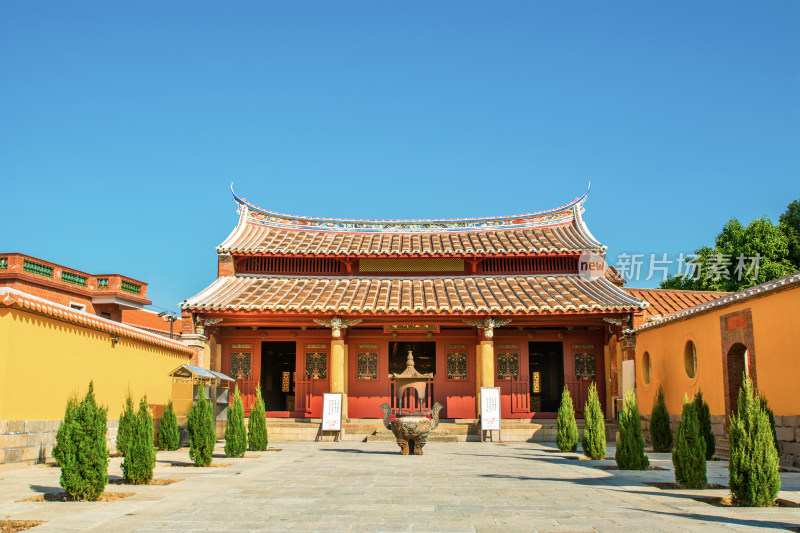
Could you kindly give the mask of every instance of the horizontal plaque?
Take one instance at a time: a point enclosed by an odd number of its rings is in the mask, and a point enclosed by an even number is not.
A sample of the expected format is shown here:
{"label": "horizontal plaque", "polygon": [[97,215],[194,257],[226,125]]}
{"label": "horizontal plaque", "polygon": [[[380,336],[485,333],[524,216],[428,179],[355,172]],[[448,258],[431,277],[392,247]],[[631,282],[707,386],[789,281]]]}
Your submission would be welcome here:
{"label": "horizontal plaque", "polygon": [[384,333],[389,333],[396,332],[401,333],[432,332],[437,333],[441,330],[439,325],[427,325],[405,324],[398,325],[384,325]]}
{"label": "horizontal plaque", "polygon": [[572,348],[578,350],[587,350],[594,349],[596,345],[592,344],[574,344],[573,343]]}
{"label": "horizontal plaque", "polygon": [[358,349],[377,349],[379,345],[375,344],[359,344],[357,345]]}
{"label": "horizontal plaque", "polygon": [[518,345],[516,344],[500,344],[499,346],[498,344],[498,349],[518,349]]}
{"label": "horizontal plaque", "polygon": [[461,350],[466,349],[466,344],[448,344],[447,343],[446,348],[447,349]]}
{"label": "horizontal plaque", "polygon": [[232,344],[231,347],[233,349],[249,349],[253,346],[249,343],[241,343],[239,344]]}
{"label": "horizontal plaque", "polygon": [[310,349],[323,349],[327,348],[327,344],[307,344],[306,347]]}

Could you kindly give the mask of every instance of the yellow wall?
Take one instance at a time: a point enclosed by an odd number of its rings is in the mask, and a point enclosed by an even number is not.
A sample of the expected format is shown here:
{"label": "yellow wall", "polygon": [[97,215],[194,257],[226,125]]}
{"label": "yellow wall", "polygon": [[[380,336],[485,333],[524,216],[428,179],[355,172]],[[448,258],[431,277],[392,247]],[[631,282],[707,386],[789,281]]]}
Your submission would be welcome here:
{"label": "yellow wall", "polygon": [[[713,415],[725,415],[723,372],[723,360],[720,316],[750,308],[752,314],[756,376],[759,389],[765,394],[776,415],[800,415],[800,403],[797,392],[800,381],[800,286],[786,290],[768,292],[765,296],[749,299],[737,304],[719,308],[711,312],[701,314],[638,333],[636,341],[636,378],[637,394],[641,412],[650,414],[659,383],[663,386],[668,408],[671,414],[680,414],[684,393],[692,397],[697,390],[701,389]],[[694,341],[697,352],[697,370],[693,380],[687,376],[684,363],[684,351],[687,340]],[[643,382],[643,354],[649,352],[651,363],[651,379],[649,385]]]}
{"label": "yellow wall", "polygon": [[12,308],[2,308],[0,312],[0,420],[53,420],[62,418],[66,402],[71,393],[85,394],[89,381],[93,379],[97,399],[101,404],[109,407],[109,419],[118,418],[129,386],[136,404],[142,395],[147,394],[149,404],[163,404],[169,399],[171,392],[171,379],[167,374],[182,364],[189,363],[189,356],[176,351],[122,337],[116,345],[112,344],[110,334]]}

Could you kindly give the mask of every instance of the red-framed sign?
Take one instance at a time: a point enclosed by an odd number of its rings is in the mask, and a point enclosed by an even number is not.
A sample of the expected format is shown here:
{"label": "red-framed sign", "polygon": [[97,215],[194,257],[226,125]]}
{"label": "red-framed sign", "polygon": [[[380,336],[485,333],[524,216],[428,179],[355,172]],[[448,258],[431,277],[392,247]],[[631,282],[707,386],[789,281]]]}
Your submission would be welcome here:
{"label": "red-framed sign", "polygon": [[415,333],[424,332],[439,333],[440,331],[440,325],[408,324],[400,324],[398,325],[384,325],[384,333]]}

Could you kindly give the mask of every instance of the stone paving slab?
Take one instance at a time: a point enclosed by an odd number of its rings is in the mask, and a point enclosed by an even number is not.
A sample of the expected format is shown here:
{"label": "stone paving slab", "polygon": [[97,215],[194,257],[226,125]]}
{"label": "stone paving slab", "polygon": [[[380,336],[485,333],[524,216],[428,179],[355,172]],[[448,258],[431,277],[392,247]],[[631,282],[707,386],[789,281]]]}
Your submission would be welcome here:
{"label": "stone paving slab", "polygon": [[[428,443],[423,456],[399,456],[395,443],[318,442],[271,443],[282,451],[259,453],[243,459],[224,458],[219,447],[214,462],[231,464],[221,468],[171,467],[170,462],[188,462],[188,449],[158,453],[156,478],[179,478],[183,481],[163,486],[108,485],[108,492],[136,492],[135,496],[111,502],[18,502],[37,493],[57,491],[60,469],[42,466],[13,468],[0,471],[0,518],[48,521],[30,531],[164,532],[219,531],[437,532],[526,531],[685,531],[774,530],[800,527],[800,508],[721,508],[691,499],[697,495],[725,496],[726,490],[692,491],[664,491],[644,483],[674,481],[669,454],[649,454],[652,464],[667,470],[636,472],[601,470],[596,465],[613,465],[614,461],[589,461],[568,459],[565,454],[552,453],[552,445],[533,443]],[[800,473],[784,473],[781,497],[800,502]],[[709,482],[727,484],[727,462],[708,462]],[[111,459],[109,474],[121,477],[120,458]]]}

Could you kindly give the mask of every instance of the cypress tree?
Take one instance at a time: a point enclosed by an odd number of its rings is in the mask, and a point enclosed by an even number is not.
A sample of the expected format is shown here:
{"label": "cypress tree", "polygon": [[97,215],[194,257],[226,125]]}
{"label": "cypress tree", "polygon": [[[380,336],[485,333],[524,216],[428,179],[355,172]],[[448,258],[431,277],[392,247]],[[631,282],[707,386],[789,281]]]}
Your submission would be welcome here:
{"label": "cypress tree", "polygon": [[650,434],[654,452],[671,452],[673,444],[673,435],[671,430],[670,415],[665,402],[665,397],[662,386],[660,384],[652,411],[649,426]]}
{"label": "cypress tree", "polygon": [[628,470],[645,470],[649,465],[649,460],[644,451],[644,439],[641,427],[641,419],[635,394],[629,387],[625,393],[625,399],[623,411],[620,418],[619,427],[620,436],[616,447],[615,458],[618,468]]}
{"label": "cypress tree", "polygon": [[698,420],[700,431],[704,439],[706,446],[706,461],[710,460],[713,456],[715,452],[715,437],[712,430],[710,411],[709,405],[704,401],[702,392],[698,390],[693,401]]}
{"label": "cypress tree", "polygon": [[153,444],[154,436],[153,421],[149,411],[145,396],[140,400],[138,411],[129,427],[127,450],[122,465],[123,475],[126,482],[134,484],[148,484],[152,481],[156,455],[155,449]]}
{"label": "cypress tree", "polygon": [[116,442],[116,449],[119,454],[124,457],[130,440],[129,434],[131,425],[135,419],[135,415],[130,388],[129,387],[127,394],[123,411],[119,418]]}
{"label": "cypress tree", "polygon": [[676,481],[690,488],[697,489],[703,488],[707,484],[706,467],[706,445],[700,430],[696,409],[693,403],[685,395],[681,420],[678,429],[676,448],[672,453],[672,459]]}
{"label": "cypress tree", "polygon": [[246,432],[244,421],[244,411],[241,396],[237,386],[234,394],[233,403],[229,411],[228,419],[225,434],[225,454],[229,457],[243,457],[247,447]]}
{"label": "cypress tree", "polygon": [[779,467],[779,457],[775,447],[768,415],[764,410],[759,399],[755,396],[752,384],[745,374],[738,398],[738,413],[732,414],[729,432],[730,451],[729,470],[729,483],[734,504],[744,506],[756,506],[761,507],[772,506],[780,489],[781,482],[778,471]]}
{"label": "cypress tree", "polygon": [[250,450],[255,451],[263,451],[267,449],[268,443],[268,435],[265,416],[265,407],[261,393],[260,386],[256,386],[256,401],[252,407],[249,419],[248,436],[248,445]]}
{"label": "cypress tree", "polygon": [[774,413],[769,406],[765,395],[761,394],[759,399],[761,408],[767,415],[769,420],[775,448],[780,457],[780,445],[778,440],[775,426],[775,422]]}
{"label": "cypress tree", "polygon": [[169,401],[160,420],[160,425],[158,433],[158,444],[160,449],[165,450],[174,450],[178,449],[180,442],[180,436],[176,417],[173,407],[172,400]]}
{"label": "cypress tree", "polygon": [[606,446],[605,425],[603,413],[601,408],[595,383],[591,383],[588,393],[588,399],[585,405],[584,414],[585,424],[582,442],[583,451],[586,456],[592,459],[601,459],[605,458]]}
{"label": "cypress tree", "polygon": [[565,385],[562,395],[557,418],[557,437],[556,441],[558,449],[564,452],[576,450],[578,445],[579,437],[572,398],[566,386]]}
{"label": "cypress tree", "polygon": [[198,398],[192,407],[188,416],[187,427],[190,443],[190,457],[194,462],[196,466],[207,466],[211,464],[213,451],[216,441],[215,426],[213,416],[213,411],[211,405],[205,397],[205,388],[202,384],[198,386]]}
{"label": "cypress tree", "polygon": [[93,382],[90,382],[87,394],[80,403],[74,395],[68,400],[64,418],[57,432],[53,454],[61,467],[60,484],[68,495],[75,499],[95,501],[103,494],[108,478],[107,472],[109,452],[106,441],[107,429],[107,408],[98,406],[94,395]]}

